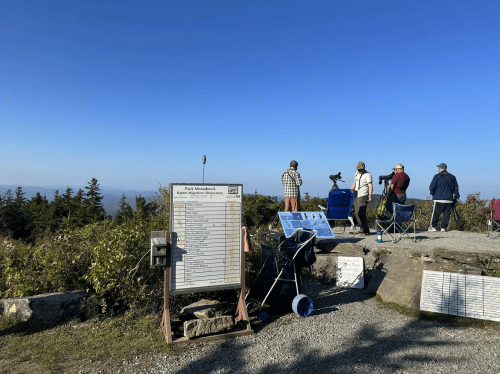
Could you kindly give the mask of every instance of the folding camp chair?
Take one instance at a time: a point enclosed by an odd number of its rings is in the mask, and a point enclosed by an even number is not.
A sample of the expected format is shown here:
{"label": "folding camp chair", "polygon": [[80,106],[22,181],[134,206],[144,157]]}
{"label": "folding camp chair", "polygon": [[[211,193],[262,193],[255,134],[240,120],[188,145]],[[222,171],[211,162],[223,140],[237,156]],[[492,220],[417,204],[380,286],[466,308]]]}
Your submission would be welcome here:
{"label": "folding camp chair", "polygon": [[488,228],[488,232],[487,236],[490,238],[493,238],[493,235],[498,236],[496,234],[500,233],[500,199],[492,199],[490,204],[490,208],[487,210],[478,210],[486,214],[488,218],[487,222]]}
{"label": "folding camp chair", "polygon": [[[355,235],[355,227],[353,219],[351,215],[351,211],[353,203],[353,193],[348,189],[332,189],[329,193],[328,198],[327,207],[319,205],[320,209],[324,212],[326,216],[329,221],[346,221],[350,223],[350,227],[349,232]],[[344,224],[344,232],[346,227]]]}
{"label": "folding camp chair", "polygon": [[[393,203],[393,213],[392,217],[388,220],[376,220],[377,225],[382,230],[382,234],[386,234],[390,237],[393,242],[399,241],[404,235],[406,235],[411,238],[407,231],[413,226],[413,239],[416,243],[415,226],[414,205],[404,205]],[[403,227],[403,223],[405,223],[409,221],[409,225],[405,228]]]}

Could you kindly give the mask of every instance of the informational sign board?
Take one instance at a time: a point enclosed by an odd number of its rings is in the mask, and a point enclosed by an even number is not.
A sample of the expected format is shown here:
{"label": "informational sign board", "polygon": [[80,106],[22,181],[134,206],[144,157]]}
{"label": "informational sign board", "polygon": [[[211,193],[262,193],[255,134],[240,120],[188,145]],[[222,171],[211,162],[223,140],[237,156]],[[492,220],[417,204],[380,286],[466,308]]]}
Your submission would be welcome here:
{"label": "informational sign board", "polygon": [[420,310],[431,312],[489,320],[500,322],[500,278],[484,276],[442,272],[423,270],[420,306]]}
{"label": "informational sign board", "polygon": [[357,288],[361,289],[364,288],[364,259],[361,257],[350,257],[338,256],[337,260],[336,281],[336,286],[344,288]]}
{"label": "informational sign board", "polygon": [[171,214],[170,225],[172,246],[171,255],[171,270],[170,288],[171,294],[191,292],[207,291],[220,289],[241,287],[242,261],[241,245],[242,239],[242,206],[243,186],[239,184],[170,184],[170,192]]}
{"label": "informational sign board", "polygon": [[278,212],[279,217],[286,236],[289,237],[293,232],[299,228],[309,229],[313,229],[318,232],[317,239],[326,239],[324,238],[332,239],[334,236],[327,219],[325,213],[321,212]]}

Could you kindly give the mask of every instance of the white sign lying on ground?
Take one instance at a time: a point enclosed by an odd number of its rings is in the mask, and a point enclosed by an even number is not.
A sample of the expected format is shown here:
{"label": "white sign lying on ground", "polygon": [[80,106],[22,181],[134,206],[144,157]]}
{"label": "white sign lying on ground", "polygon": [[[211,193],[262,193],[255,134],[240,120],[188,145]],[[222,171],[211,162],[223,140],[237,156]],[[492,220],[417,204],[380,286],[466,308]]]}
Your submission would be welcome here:
{"label": "white sign lying on ground", "polygon": [[337,260],[336,281],[337,287],[350,288],[364,288],[364,259],[361,257],[349,257],[339,256]]}
{"label": "white sign lying on ground", "polygon": [[484,276],[442,272],[423,270],[420,306],[420,310],[473,318],[496,321],[500,322],[500,278]]}

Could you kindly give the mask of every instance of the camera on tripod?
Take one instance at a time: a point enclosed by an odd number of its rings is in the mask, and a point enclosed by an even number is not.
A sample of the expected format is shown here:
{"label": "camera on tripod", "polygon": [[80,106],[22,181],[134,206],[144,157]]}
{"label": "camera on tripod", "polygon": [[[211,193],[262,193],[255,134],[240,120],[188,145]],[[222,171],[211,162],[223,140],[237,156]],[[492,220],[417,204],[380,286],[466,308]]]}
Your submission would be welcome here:
{"label": "camera on tripod", "polygon": [[337,181],[343,182],[345,181],[341,180],[341,172],[337,173],[339,174],[334,175],[330,175],[329,177],[332,181],[333,182],[333,186],[331,190],[335,189],[339,189],[338,184],[337,186]]}
{"label": "camera on tripod", "polygon": [[394,170],[390,175],[380,176],[379,177],[379,184],[383,184],[381,183],[383,182],[387,184],[388,184],[389,181],[393,179],[392,178],[395,174]]}

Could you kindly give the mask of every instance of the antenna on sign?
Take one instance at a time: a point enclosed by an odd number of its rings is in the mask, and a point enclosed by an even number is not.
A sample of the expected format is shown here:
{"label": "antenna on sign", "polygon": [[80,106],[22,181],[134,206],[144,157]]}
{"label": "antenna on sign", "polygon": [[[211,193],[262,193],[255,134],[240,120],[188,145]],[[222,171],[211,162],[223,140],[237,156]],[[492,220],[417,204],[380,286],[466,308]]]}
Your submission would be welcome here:
{"label": "antenna on sign", "polygon": [[203,184],[204,182],[204,175],[206,160],[206,155],[204,155],[202,159],[203,163]]}

